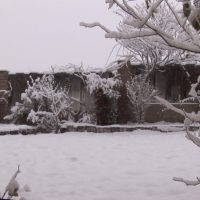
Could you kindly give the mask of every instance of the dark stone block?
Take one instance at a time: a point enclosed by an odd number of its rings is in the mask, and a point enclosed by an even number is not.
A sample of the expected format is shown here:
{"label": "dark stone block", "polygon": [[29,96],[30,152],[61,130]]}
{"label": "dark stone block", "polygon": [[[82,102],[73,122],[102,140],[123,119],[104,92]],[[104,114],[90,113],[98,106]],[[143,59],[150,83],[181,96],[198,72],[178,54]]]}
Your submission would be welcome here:
{"label": "dark stone block", "polygon": [[96,133],[97,132],[97,128],[94,126],[86,126],[86,128],[87,132],[91,132]]}
{"label": "dark stone block", "polygon": [[111,131],[114,132],[120,132],[120,127],[111,127]]}
{"label": "dark stone block", "polygon": [[86,126],[77,126],[76,131],[79,132],[86,132]]}
{"label": "dark stone block", "polygon": [[102,131],[105,133],[111,133],[112,132],[112,128],[110,127],[102,127]]}
{"label": "dark stone block", "polygon": [[18,135],[19,134],[19,130],[12,130],[11,132],[10,130],[10,135]]}
{"label": "dark stone block", "polygon": [[71,125],[65,127],[61,127],[60,129],[60,133],[71,132],[72,132],[76,131],[76,127],[75,127]]}
{"label": "dark stone block", "polygon": [[103,133],[103,128],[102,127],[98,127],[96,128],[97,132],[98,133]]}

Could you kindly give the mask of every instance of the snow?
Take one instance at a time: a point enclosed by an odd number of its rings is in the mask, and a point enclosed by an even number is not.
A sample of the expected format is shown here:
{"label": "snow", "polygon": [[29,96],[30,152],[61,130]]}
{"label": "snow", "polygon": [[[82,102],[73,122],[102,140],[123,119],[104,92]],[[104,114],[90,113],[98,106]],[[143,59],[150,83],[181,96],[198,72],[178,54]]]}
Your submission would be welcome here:
{"label": "snow", "polygon": [[86,79],[87,89],[89,92],[91,94],[98,90],[98,89],[102,89],[103,93],[111,97],[115,97],[119,94],[118,93],[115,88],[121,84],[121,81],[115,77],[109,78],[103,78],[99,75],[95,73],[90,73],[86,75]]}
{"label": "snow", "polygon": [[184,137],[184,132],[172,133],[169,134],[152,131],[137,130],[131,133],[117,133],[113,134],[109,133],[102,134],[82,133],[48,134],[31,135],[25,136],[19,135],[11,136],[9,135],[0,137],[0,153],[1,157],[0,168],[1,168],[0,175],[1,179],[0,184],[0,191],[3,192],[10,178],[16,170],[19,163],[21,172],[17,177],[17,179],[21,186],[26,184],[30,186],[31,192],[26,194],[29,200],[56,200],[60,199],[83,200],[166,200],[179,200],[198,199],[200,194],[199,187],[187,187],[181,183],[177,183],[171,179],[175,176],[192,179],[199,175],[200,161],[199,157],[200,153],[200,149],[194,145]]}

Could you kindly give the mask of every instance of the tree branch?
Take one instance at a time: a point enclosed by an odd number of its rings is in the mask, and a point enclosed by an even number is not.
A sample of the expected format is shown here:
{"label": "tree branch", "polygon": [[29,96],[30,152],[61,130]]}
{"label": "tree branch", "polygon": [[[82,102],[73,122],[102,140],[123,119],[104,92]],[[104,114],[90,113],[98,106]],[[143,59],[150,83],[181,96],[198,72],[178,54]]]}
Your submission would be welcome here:
{"label": "tree branch", "polygon": [[141,21],[140,28],[144,26],[151,17],[155,11],[157,7],[161,4],[163,0],[158,0],[156,3],[152,4],[152,5],[149,9],[149,11],[146,17]]}
{"label": "tree branch", "polygon": [[101,23],[97,22],[90,23],[80,22],[80,26],[82,26],[88,28],[99,27],[105,31],[106,33],[110,33],[111,31],[103,25]]}
{"label": "tree branch", "polygon": [[196,145],[199,147],[200,147],[200,138],[196,136],[191,133],[190,133],[188,129],[186,129],[186,134],[187,132],[186,137],[187,139],[191,141]]}
{"label": "tree branch", "polygon": [[179,182],[181,182],[187,185],[188,186],[195,186],[200,184],[200,181],[198,177],[197,176],[197,180],[191,181],[192,180],[188,180],[178,177],[174,177],[173,180]]}

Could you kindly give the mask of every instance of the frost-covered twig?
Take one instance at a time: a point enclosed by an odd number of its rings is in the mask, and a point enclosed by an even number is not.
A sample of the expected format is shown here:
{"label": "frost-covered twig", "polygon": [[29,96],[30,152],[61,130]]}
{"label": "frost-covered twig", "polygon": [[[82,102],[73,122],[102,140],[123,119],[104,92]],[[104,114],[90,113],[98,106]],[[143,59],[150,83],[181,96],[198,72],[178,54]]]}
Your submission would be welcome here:
{"label": "frost-covered twig", "polygon": [[157,8],[162,2],[164,0],[158,0],[158,1],[151,5],[151,7],[149,8],[147,16],[143,18],[143,20],[141,22],[140,28],[146,24],[149,19],[150,19]]}
{"label": "frost-covered twig", "polygon": [[[146,13],[141,12],[141,10],[138,10],[136,5],[134,4],[129,5],[126,0],[120,0],[122,1],[114,0],[110,0],[105,2],[109,3],[109,7],[111,7],[115,4],[123,11],[133,19],[129,25],[136,28],[129,35],[123,32],[110,30],[99,22],[91,23],[81,23],[82,26],[93,28],[93,27],[97,26],[106,32],[106,38],[124,39],[137,38],[143,36],[151,37],[152,35],[156,35],[168,46],[187,51],[195,53],[200,53],[200,49],[199,42],[200,38],[195,29],[194,31],[193,25],[190,21],[196,20],[199,16],[198,15],[198,8],[193,9],[190,16],[186,19],[181,15],[179,13],[178,7],[174,8],[167,0],[163,1],[164,0],[159,0],[152,2],[149,11],[147,8]],[[170,32],[166,32],[165,28],[159,24],[155,24],[152,19],[152,15],[155,10],[159,12],[161,3],[167,5],[169,10],[171,10],[171,14],[174,18],[174,22],[177,26],[171,27]],[[182,36],[177,36],[177,31],[171,31],[181,27],[183,33],[185,33],[180,35]],[[170,20],[162,18],[165,16],[161,16],[161,19],[166,22]],[[155,12],[155,18],[160,17]],[[189,21],[186,25],[185,21]],[[142,30],[141,28],[142,25]]]}
{"label": "frost-covered twig", "polygon": [[10,186],[12,185],[16,178],[19,173],[21,172],[19,168],[20,167],[18,164],[18,169],[17,170],[12,177],[9,182],[7,186],[6,187],[5,191],[2,197],[2,200],[4,198],[6,194],[9,190]]}
{"label": "frost-covered twig", "polygon": [[82,26],[88,28],[99,27],[106,32],[109,33],[111,32],[108,28],[101,24],[102,23],[96,22],[90,23],[80,22],[80,26]]}
{"label": "frost-covered twig", "polygon": [[7,99],[10,94],[11,91],[9,90],[0,90],[0,103],[2,101],[6,103],[8,103]]}
{"label": "frost-covered twig", "polygon": [[191,181],[192,180],[188,180],[178,177],[174,177],[173,180],[175,181],[184,183],[188,186],[195,186],[200,184],[200,180],[197,176],[197,180]]}
{"label": "frost-covered twig", "polygon": [[186,137],[186,138],[193,142],[193,143],[199,147],[200,147],[200,138],[196,136],[189,132],[190,131],[186,129],[186,134],[187,132]]}

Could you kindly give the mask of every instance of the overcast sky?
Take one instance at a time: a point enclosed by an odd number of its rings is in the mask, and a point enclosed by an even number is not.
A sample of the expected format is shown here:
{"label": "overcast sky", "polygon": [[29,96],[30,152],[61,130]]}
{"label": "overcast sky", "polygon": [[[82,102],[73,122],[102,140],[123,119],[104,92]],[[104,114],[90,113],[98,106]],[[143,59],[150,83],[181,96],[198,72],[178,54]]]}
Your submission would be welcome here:
{"label": "overcast sky", "polygon": [[[37,72],[49,70],[51,65],[64,65],[68,63],[80,64],[82,61],[85,66],[95,67],[104,67],[108,58],[110,52],[115,43],[115,40],[105,39],[104,36],[104,32],[99,29],[87,29],[78,25],[82,21],[88,22],[99,21],[110,27],[115,27],[119,19],[112,11],[107,9],[108,5],[105,4],[105,0],[0,0],[0,25],[1,29],[0,34],[0,70],[5,69],[11,72],[26,72],[33,71]],[[114,54],[110,60],[111,61],[115,58]]]}

